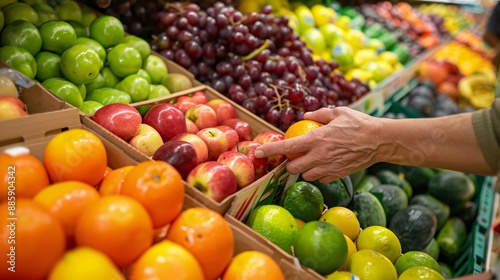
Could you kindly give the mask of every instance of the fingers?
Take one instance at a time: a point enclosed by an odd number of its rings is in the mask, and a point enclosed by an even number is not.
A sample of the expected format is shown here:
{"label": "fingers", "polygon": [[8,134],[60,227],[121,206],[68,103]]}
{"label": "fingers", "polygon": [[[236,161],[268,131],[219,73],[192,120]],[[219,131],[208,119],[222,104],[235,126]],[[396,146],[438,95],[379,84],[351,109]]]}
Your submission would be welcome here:
{"label": "fingers", "polygon": [[307,141],[307,137],[301,136],[275,142],[269,142],[262,145],[255,151],[255,156],[259,158],[268,157],[268,156],[285,154],[289,154],[303,152],[307,152],[310,148],[309,141]]}
{"label": "fingers", "polygon": [[312,112],[308,112],[304,114],[304,119],[306,119],[316,121],[323,124],[327,124],[331,121],[333,120],[334,110],[336,109],[322,108],[320,109]]}

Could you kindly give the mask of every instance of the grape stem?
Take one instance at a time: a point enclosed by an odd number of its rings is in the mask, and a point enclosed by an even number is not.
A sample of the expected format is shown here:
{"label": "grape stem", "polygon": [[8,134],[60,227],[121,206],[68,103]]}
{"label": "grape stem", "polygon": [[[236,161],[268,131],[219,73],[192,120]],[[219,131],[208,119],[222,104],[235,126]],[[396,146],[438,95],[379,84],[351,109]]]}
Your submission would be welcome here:
{"label": "grape stem", "polygon": [[265,49],[268,48],[268,47],[270,43],[269,39],[266,39],[264,43],[257,49],[252,52],[246,56],[242,57],[242,61],[246,61],[252,59]]}
{"label": "grape stem", "polygon": [[274,91],[276,95],[276,99],[278,104],[277,103],[277,107],[278,107],[280,112],[282,111],[283,107],[283,105],[281,101],[281,97],[278,91],[278,87],[276,85],[272,84],[267,84],[272,88],[273,88]]}

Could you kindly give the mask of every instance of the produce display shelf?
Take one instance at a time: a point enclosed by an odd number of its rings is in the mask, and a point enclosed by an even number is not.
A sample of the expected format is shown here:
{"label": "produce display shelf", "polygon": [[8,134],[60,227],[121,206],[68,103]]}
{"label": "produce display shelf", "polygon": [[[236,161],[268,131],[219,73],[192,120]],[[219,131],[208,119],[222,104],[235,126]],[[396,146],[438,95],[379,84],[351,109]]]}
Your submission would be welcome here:
{"label": "produce display shelf", "polygon": [[473,224],[462,251],[454,266],[454,277],[457,277],[472,274],[478,274],[486,271],[490,266],[492,242],[492,234],[491,225],[495,215],[498,204],[498,195],[495,191],[493,177],[478,177],[479,194],[476,198],[477,205],[479,206],[477,217]]}

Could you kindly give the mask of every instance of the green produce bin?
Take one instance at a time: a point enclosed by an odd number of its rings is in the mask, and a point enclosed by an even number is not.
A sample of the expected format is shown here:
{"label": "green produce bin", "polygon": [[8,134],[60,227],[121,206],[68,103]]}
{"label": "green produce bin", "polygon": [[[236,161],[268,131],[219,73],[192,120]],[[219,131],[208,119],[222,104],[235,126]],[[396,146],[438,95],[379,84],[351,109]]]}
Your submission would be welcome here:
{"label": "green produce bin", "polygon": [[489,263],[491,251],[491,244],[492,240],[491,231],[491,226],[497,205],[496,204],[496,194],[494,186],[494,177],[478,177],[477,183],[478,189],[478,194],[476,197],[476,201],[479,208],[477,217],[472,226],[472,228],[468,235],[460,256],[455,263],[453,268],[454,272],[453,278],[472,274],[479,274],[489,269]]}

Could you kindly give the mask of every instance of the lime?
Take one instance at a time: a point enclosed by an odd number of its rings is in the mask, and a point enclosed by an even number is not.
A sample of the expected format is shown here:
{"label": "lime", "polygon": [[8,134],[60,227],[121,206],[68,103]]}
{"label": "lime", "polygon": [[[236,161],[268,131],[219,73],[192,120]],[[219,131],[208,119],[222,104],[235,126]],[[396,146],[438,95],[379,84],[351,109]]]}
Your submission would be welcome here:
{"label": "lime", "polygon": [[113,47],[120,43],[123,39],[125,34],[123,25],[120,20],[115,17],[111,16],[100,16],[94,20],[91,24],[89,28],[91,38],[97,41],[105,48]]}
{"label": "lime", "polygon": [[34,56],[40,51],[42,44],[42,39],[40,33],[35,25],[30,22],[23,20],[16,20],[10,24],[5,27],[1,34],[0,40],[0,44],[4,46],[9,45],[17,46],[25,49],[29,52]]}
{"label": "lime", "polygon": [[293,184],[286,192],[282,201],[281,205],[291,213],[294,217],[302,220],[306,223],[310,221],[318,220],[322,213],[324,205],[324,201],[323,196],[321,192],[317,187],[310,183],[305,181],[300,181]]}
{"label": "lime", "polygon": [[259,233],[282,249],[290,254],[292,253],[291,249],[294,238],[298,230],[298,226],[293,216],[283,207],[275,205],[263,205],[257,207],[250,213],[246,224],[251,228]]}
{"label": "lime", "polygon": [[98,109],[104,106],[100,103],[96,101],[88,100],[86,102],[85,100],[79,108],[79,110],[85,114],[91,115],[95,113]]}
{"label": "lime", "polygon": [[366,250],[360,250],[352,255],[349,259],[347,265],[347,270],[356,275],[362,279],[379,280],[397,280],[398,276],[397,272],[394,266],[390,260],[381,254],[373,250],[364,249]]}
{"label": "lime", "polygon": [[102,74],[100,72],[92,82],[86,84],[87,94],[89,94],[95,90],[106,87],[105,86],[104,83],[104,78]]}
{"label": "lime", "polygon": [[80,22],[73,20],[64,20],[68,23],[73,27],[77,36],[78,37],[82,37],[87,38],[88,36],[87,32],[85,28]]}
{"label": "lime", "polygon": [[293,244],[295,256],[300,260],[301,264],[312,269],[322,275],[328,275],[340,268],[347,258],[348,252],[348,246],[344,236],[337,227],[325,222],[319,221],[312,221],[307,223],[296,233]]}
{"label": "lime", "polygon": [[341,232],[347,236],[353,241],[355,241],[361,231],[360,224],[354,212],[349,209],[345,207],[340,206],[336,206],[329,209],[323,213],[319,220],[327,222],[337,227]]}
{"label": "lime", "polygon": [[8,25],[17,20],[23,20],[28,21],[35,25],[38,25],[39,18],[37,13],[30,5],[20,2],[16,2],[5,5],[2,9],[5,19],[5,24]]}
{"label": "lime", "polygon": [[401,255],[402,250],[400,242],[396,235],[392,231],[387,228],[380,226],[369,226],[362,231],[359,235],[356,241],[357,248],[358,250],[369,249],[376,251],[381,254],[388,258],[392,263],[395,263]]}
{"label": "lime", "polygon": [[399,280],[412,280],[417,279],[436,280],[444,280],[445,278],[438,272],[434,270],[424,266],[415,266],[408,269],[404,272],[402,273],[398,279]]}
{"label": "lime", "polygon": [[409,251],[404,254],[396,261],[395,265],[398,275],[402,275],[403,272],[412,267],[418,266],[422,266],[430,268],[440,273],[441,269],[438,263],[434,258],[427,254],[423,252],[417,251]]}
{"label": "lime", "polygon": [[28,77],[34,79],[36,75],[37,71],[37,64],[35,58],[26,50],[22,48],[15,46],[5,46],[0,48],[0,61],[2,61],[6,64]]}
{"label": "lime", "polygon": [[105,66],[101,71],[101,73],[104,79],[104,83],[103,87],[105,87],[114,88],[116,85],[120,80],[111,70],[109,67]]}
{"label": "lime", "polygon": [[83,101],[79,88],[74,84],[68,81],[61,78],[50,78],[42,82],[42,85],[54,94],[70,104],[78,108],[80,107]]}
{"label": "lime", "polygon": [[97,53],[100,59],[101,63],[100,69],[102,69],[103,68],[106,61],[106,51],[102,45],[96,41],[90,38],[82,37],[78,37],[76,41],[77,44],[84,44],[89,46],[93,48]]}
{"label": "lime", "polygon": [[440,252],[440,249],[439,244],[435,238],[433,238],[424,250],[421,251],[429,255],[435,259],[436,260],[438,260]]}
{"label": "lime", "polygon": [[447,279],[452,278],[453,274],[453,271],[449,265],[443,262],[438,262],[438,265],[439,263],[441,269],[441,273],[445,279]]}
{"label": "lime", "polygon": [[150,92],[150,85],[147,80],[137,74],[133,74],[126,77],[120,82],[116,85],[115,89],[121,90],[127,93],[131,96],[133,102],[139,102],[148,99]]}
{"label": "lime", "polygon": [[126,35],[121,42],[122,43],[127,43],[131,45],[133,47],[138,50],[144,62],[147,59],[151,52],[151,48],[149,43],[143,39],[137,36],[133,35]]}
{"label": "lime", "polygon": [[152,99],[162,97],[169,95],[170,95],[170,93],[166,87],[162,85],[150,85],[150,92],[148,98],[148,99]]}
{"label": "lime", "polygon": [[350,272],[342,271],[337,271],[331,274],[326,277],[326,280],[361,280],[360,278]]}
{"label": "lime", "polygon": [[79,5],[74,1],[69,0],[71,1],[63,1],[58,5],[58,9],[57,14],[59,18],[59,20],[67,21],[68,20],[72,20],[77,22],[80,23],[82,22],[82,11]]}
{"label": "lime", "polygon": [[142,65],[142,59],[139,52],[134,48],[128,44],[121,43],[112,48],[108,53],[107,57],[109,65],[113,73],[117,76],[123,78],[129,75],[134,74],[138,72]]}
{"label": "lime", "polygon": [[347,257],[343,264],[342,265],[338,270],[346,270],[347,268],[347,263],[349,259],[357,250],[356,246],[352,240],[347,236],[344,234],[348,248],[348,252]]}
{"label": "lime", "polygon": [[149,55],[146,59],[143,65],[143,69],[150,75],[152,84],[161,84],[163,79],[168,73],[168,69],[163,59],[155,55]]}
{"label": "lime", "polygon": [[32,7],[37,13],[39,18],[38,22],[38,26],[40,26],[47,21],[58,20],[58,17],[56,11],[49,5],[43,2],[32,5]]}
{"label": "lime", "polygon": [[49,21],[42,24],[39,29],[40,33],[42,37],[42,50],[49,51],[53,52],[60,55],[66,50],[76,44],[76,38],[77,40],[76,32],[70,24],[63,21],[59,21]]}
{"label": "lime", "polygon": [[92,82],[96,77],[99,73],[100,67],[100,59],[97,53],[94,48],[86,45],[81,44],[77,44],[67,50],[62,54],[61,59],[61,70],[65,77],[70,81],[76,84],[84,84]]}
{"label": "lime", "polygon": [[151,83],[151,78],[149,74],[143,69],[139,69],[139,70],[136,74],[141,77],[147,80],[150,85]]}
{"label": "lime", "polygon": [[37,70],[36,79],[42,82],[47,79],[57,77],[63,77],[63,76],[60,70],[60,56],[56,54],[49,52],[43,51],[36,54],[35,58],[37,65]]}

